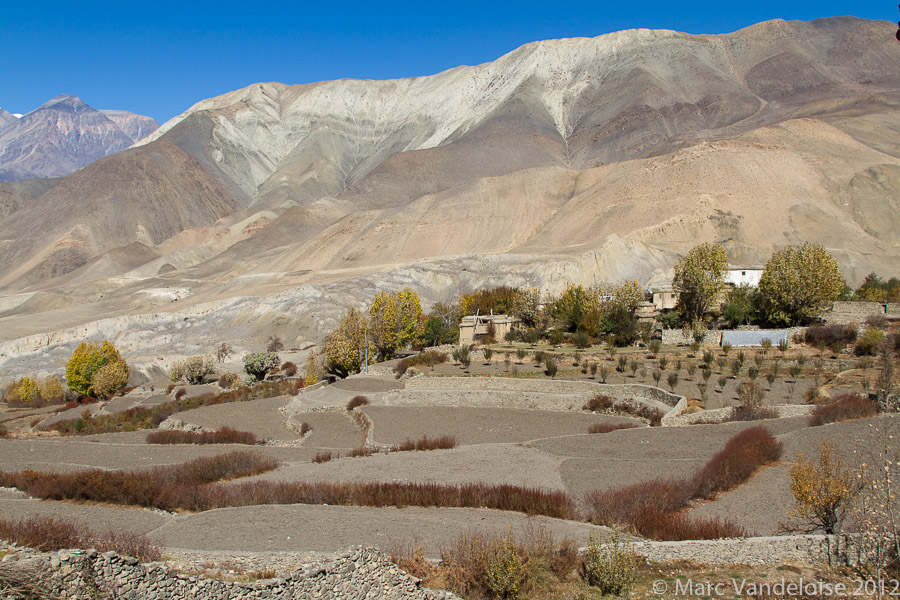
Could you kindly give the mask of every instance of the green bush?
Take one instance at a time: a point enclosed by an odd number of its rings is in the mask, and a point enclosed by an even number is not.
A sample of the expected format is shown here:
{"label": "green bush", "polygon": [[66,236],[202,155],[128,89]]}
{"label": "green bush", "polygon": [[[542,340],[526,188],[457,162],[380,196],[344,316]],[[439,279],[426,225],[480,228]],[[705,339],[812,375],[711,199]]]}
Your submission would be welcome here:
{"label": "green bush", "polygon": [[656,321],[665,329],[677,329],[681,328],[682,324],[681,318],[676,311],[672,310],[668,311],[665,311],[656,316]]}
{"label": "green bush", "polygon": [[486,583],[490,591],[494,593],[497,598],[514,599],[518,597],[520,589],[528,575],[525,562],[519,552],[514,540],[511,535],[496,542],[490,551],[485,569]]}
{"label": "green bush", "polygon": [[630,590],[634,583],[639,560],[632,547],[629,543],[623,541],[618,530],[614,530],[613,534],[608,536],[601,536],[599,542],[592,532],[588,545],[582,570],[582,577],[590,585],[597,587],[602,594],[619,596],[627,594]]}
{"label": "green bush", "polygon": [[857,339],[854,352],[858,356],[873,356],[877,354],[879,346],[886,340],[884,332],[877,328],[872,326],[867,326],[862,335]]}
{"label": "green bush", "polygon": [[247,374],[253,377],[258,381],[264,380],[267,374],[279,366],[280,360],[277,353],[271,352],[259,353],[252,353],[248,354],[243,357],[244,369]]}
{"label": "green bush", "polygon": [[169,371],[169,377],[172,382],[184,381],[190,384],[198,385],[203,383],[205,376],[214,373],[214,363],[212,357],[203,355],[195,355],[173,363]]}
{"label": "green bush", "polygon": [[[121,363],[127,371],[127,365],[118,350],[108,340],[101,343],[93,342],[89,343],[85,342],[80,343],[71,356],[66,365],[65,377],[68,387],[78,394],[85,396],[94,396],[94,376],[102,368],[111,363]],[[104,384],[108,386],[111,382],[109,370],[104,377]],[[122,368],[116,371],[121,372]]]}
{"label": "green bush", "polygon": [[546,357],[544,361],[545,370],[545,374],[554,379],[558,371],[558,366],[556,361],[552,358]]}

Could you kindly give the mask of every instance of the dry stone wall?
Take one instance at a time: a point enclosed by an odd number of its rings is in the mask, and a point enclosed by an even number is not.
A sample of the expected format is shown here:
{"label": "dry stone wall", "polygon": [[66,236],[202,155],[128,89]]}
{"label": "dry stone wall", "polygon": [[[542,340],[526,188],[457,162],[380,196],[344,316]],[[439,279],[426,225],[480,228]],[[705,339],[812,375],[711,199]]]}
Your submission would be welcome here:
{"label": "dry stone wall", "polygon": [[32,580],[42,586],[41,597],[78,598],[111,597],[123,600],[167,600],[171,599],[214,600],[250,599],[269,600],[319,599],[324,600],[454,600],[459,597],[451,593],[422,587],[420,580],[402,571],[377,550],[356,548],[328,561],[308,563],[284,577],[245,582],[229,581],[186,575],[159,564],[142,564],[135,559],[121,556],[113,552],[100,553],[95,550],[72,550],[48,553],[22,551],[7,555],[2,566],[5,570],[20,568],[35,575]]}
{"label": "dry stone wall", "polygon": [[792,535],[716,540],[699,540],[664,542],[636,542],[633,547],[636,552],[654,563],[678,560],[689,560],[700,564],[715,565],[725,564],[774,565],[796,562],[807,564],[837,564],[856,565],[862,562],[858,544],[851,537],[830,535]]}
{"label": "dry stone wall", "polygon": [[670,407],[676,406],[682,397],[652,386],[639,384],[604,384],[580,381],[560,380],[538,380],[501,377],[439,377],[417,376],[406,380],[405,389],[388,392],[381,398],[384,403],[390,405],[493,406],[555,410],[581,410],[582,405],[597,394],[605,394],[617,400],[635,398],[652,400]]}

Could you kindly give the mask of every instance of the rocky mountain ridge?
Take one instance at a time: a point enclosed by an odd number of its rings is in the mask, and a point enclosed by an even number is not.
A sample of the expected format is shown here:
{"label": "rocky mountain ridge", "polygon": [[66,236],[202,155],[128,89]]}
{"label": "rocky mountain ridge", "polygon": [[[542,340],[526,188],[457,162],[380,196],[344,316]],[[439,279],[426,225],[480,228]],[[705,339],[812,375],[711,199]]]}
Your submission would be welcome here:
{"label": "rocky mountain ridge", "polygon": [[155,130],[159,126],[154,119],[119,110],[104,111],[94,109],[75,96],[61,94],[32,111],[18,118],[5,111],[0,111],[0,181],[14,181],[38,177],[58,177],[67,175],[101,158],[123,150]]}

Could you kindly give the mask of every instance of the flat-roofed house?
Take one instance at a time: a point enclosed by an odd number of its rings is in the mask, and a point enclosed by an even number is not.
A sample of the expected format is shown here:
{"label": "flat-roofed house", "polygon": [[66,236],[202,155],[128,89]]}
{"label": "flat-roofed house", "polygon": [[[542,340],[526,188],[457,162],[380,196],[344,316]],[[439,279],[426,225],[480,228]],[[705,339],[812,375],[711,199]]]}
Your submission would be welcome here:
{"label": "flat-roofed house", "polygon": [[489,314],[485,315],[471,315],[463,317],[459,326],[459,344],[471,344],[476,342],[488,334],[489,327],[493,323],[495,340],[502,341],[507,333],[511,330],[513,326],[519,319],[505,314],[498,315]]}

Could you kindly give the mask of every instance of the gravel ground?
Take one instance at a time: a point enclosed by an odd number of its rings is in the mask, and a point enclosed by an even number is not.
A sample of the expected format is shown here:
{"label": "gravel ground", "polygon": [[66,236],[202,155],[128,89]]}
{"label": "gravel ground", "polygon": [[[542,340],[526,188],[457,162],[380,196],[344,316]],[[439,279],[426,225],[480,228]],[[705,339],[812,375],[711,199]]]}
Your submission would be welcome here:
{"label": "gravel ground", "polygon": [[705,462],[704,460],[671,458],[665,459],[625,459],[569,458],[564,461],[558,471],[565,487],[577,502],[582,503],[585,492],[593,490],[619,487],[657,478],[666,479],[692,476]]}
{"label": "gravel ground", "polygon": [[95,441],[106,436],[92,436],[94,441],[78,438],[52,438],[21,440],[0,440],[0,454],[3,470],[8,471],[27,469],[58,472],[66,472],[92,468],[117,469],[131,469],[179,463],[203,456],[211,456],[238,450],[252,450],[286,462],[306,459],[310,452],[301,449],[277,447],[236,445],[143,445]]}
{"label": "gravel ground", "polygon": [[344,458],[319,464],[309,462],[289,464],[275,471],[251,478],[276,481],[377,481],[428,482],[455,484],[474,482],[505,483],[533,487],[564,489],[563,481],[558,472],[561,460],[534,449],[510,444],[493,444],[461,447],[455,449],[418,452],[381,453],[368,457]]}
{"label": "gravel ground", "polygon": [[303,442],[303,447],[310,448],[347,450],[361,446],[364,442],[364,437],[351,418],[346,412],[340,411],[324,410],[295,414],[290,421],[298,427],[304,422],[310,423],[311,430]]}
{"label": "gravel ground", "polygon": [[591,532],[604,530],[588,524],[485,509],[421,508],[411,507],[403,509],[307,505],[268,505],[215,510],[179,517],[150,532],[166,546],[177,548],[228,551],[259,551],[286,550],[332,552],[354,545],[376,546],[386,551],[411,544],[423,546],[427,556],[437,558],[441,547],[450,543],[459,535],[473,530],[506,534],[511,526],[514,532],[527,525],[548,527],[559,539],[566,536],[585,546]]}
{"label": "gravel ground", "polygon": [[21,520],[34,516],[52,517],[69,521],[76,521],[87,526],[97,533],[108,531],[122,532],[127,531],[146,534],[173,521],[177,517],[162,512],[147,509],[91,505],[86,505],[21,498],[17,499],[3,498],[0,502],[0,514],[4,519]]}
{"label": "gravel ground", "polygon": [[[579,458],[601,458],[605,460],[677,460],[692,459],[706,461],[725,446],[728,440],[740,431],[760,424],[752,422],[739,422],[716,425],[695,425],[686,427],[629,429],[606,434],[582,435],[552,438],[530,442],[529,445],[555,455]],[[765,426],[775,435],[807,426],[805,416],[765,421]]]}
{"label": "gravel ground", "polygon": [[285,417],[279,410],[290,402],[291,398],[287,396],[243,402],[236,402],[207,406],[175,414],[172,418],[210,429],[217,429],[224,426],[253,433],[261,439],[287,441],[300,439],[299,433],[285,426]]}
{"label": "gravel ground", "polygon": [[586,433],[592,423],[638,422],[632,419],[586,413],[573,413],[554,411],[503,408],[431,407],[368,406],[362,409],[373,423],[373,441],[380,444],[395,444],[410,438],[415,439],[425,435],[432,437],[443,435],[455,435],[459,444],[512,443],[551,437]]}
{"label": "gravel ground", "polygon": [[787,513],[793,505],[793,497],[790,491],[790,480],[787,463],[782,463],[763,469],[748,482],[733,491],[722,495],[712,502],[704,503],[694,507],[688,513],[691,517],[729,519],[744,527],[753,534],[766,535],[779,533],[780,523],[791,524],[797,522]]}
{"label": "gravel ground", "polygon": [[[309,422],[313,429],[298,447],[259,446],[252,449],[283,461],[283,466],[276,471],[253,478],[277,481],[329,480],[338,481],[432,481],[452,484],[481,481],[568,490],[579,501],[586,490],[621,485],[657,477],[690,476],[737,432],[759,423],[738,423],[667,428],[641,428],[596,435],[583,433],[590,423],[628,419],[577,412],[520,409],[378,406],[378,396],[401,385],[391,379],[355,378],[295,397],[226,404],[180,413],[176,418],[207,427],[230,426],[272,439],[291,440],[297,436],[282,425],[281,406],[304,410],[291,418],[293,423]],[[545,523],[559,536],[568,535],[583,544],[592,528],[588,525],[479,509],[374,508],[300,505],[243,507],[176,516],[140,509],[35,501],[7,492],[0,494],[0,512],[6,518],[45,513],[79,520],[96,530],[111,529],[148,532],[168,547],[201,550],[274,551],[337,551],[355,543],[390,547],[420,542],[431,557],[459,533],[474,529],[501,532],[529,523]],[[786,444],[783,462],[762,470],[744,486],[692,509],[691,515],[733,518],[755,533],[771,533],[785,520],[791,500],[787,464],[800,450],[812,456],[826,437],[847,452],[867,444],[855,442],[871,432],[871,420],[808,428],[805,416],[763,422]],[[176,463],[248,447],[239,446],[144,445],[147,431],[78,437],[0,440],[0,468],[68,471],[86,468],[137,468]],[[361,435],[352,419],[341,409],[307,410],[316,406],[342,407],[356,394],[369,395],[375,405],[363,409],[373,422],[373,438],[380,443],[395,443],[423,435],[455,434],[462,445],[454,450],[396,453],[313,464],[310,459],[323,448],[346,451],[361,444]]]}

